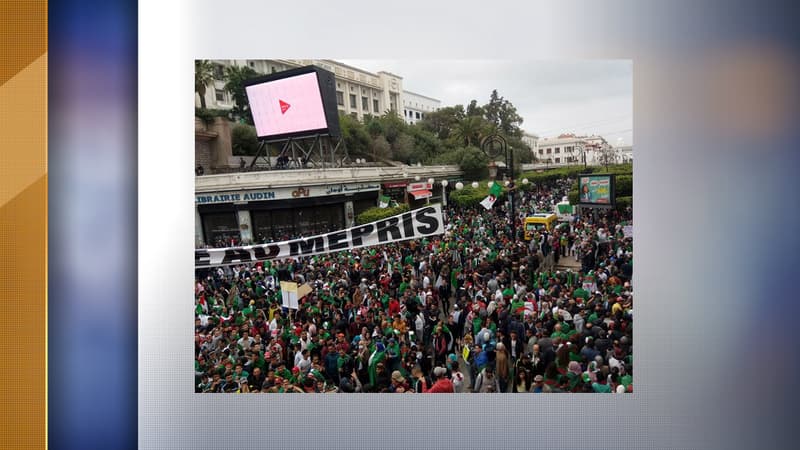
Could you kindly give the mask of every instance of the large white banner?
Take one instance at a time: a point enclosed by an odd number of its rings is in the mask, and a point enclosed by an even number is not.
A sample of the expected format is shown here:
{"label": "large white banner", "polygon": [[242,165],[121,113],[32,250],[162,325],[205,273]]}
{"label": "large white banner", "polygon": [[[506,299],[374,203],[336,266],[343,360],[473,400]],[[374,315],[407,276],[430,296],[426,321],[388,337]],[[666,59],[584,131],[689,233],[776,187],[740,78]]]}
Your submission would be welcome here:
{"label": "large white banner", "polygon": [[339,231],[311,237],[274,243],[241,247],[198,249],[195,250],[195,267],[200,268],[276,259],[294,258],[341,251],[390,243],[442,234],[444,230],[441,205],[435,204],[370,223],[353,227]]}

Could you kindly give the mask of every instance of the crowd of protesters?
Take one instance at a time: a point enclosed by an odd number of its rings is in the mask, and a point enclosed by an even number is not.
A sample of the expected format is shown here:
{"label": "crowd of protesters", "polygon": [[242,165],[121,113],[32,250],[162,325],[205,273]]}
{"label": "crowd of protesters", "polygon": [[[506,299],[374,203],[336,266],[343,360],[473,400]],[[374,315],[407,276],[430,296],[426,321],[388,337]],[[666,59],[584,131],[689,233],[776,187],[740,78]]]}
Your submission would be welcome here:
{"label": "crowd of protesters", "polygon": [[[293,392],[462,393],[632,392],[632,333],[633,329],[632,238],[625,236],[624,225],[631,223],[631,210],[585,210],[551,231],[539,230],[530,242],[523,239],[522,220],[532,212],[551,211],[563,197],[573,180],[562,180],[518,196],[517,236],[513,236],[505,205],[498,202],[493,209],[444,207],[446,233],[437,237],[305,258],[235,265],[195,271],[195,392]],[[294,311],[283,307],[279,281],[292,281],[313,288]],[[573,268],[562,269],[560,258],[574,258]]]}

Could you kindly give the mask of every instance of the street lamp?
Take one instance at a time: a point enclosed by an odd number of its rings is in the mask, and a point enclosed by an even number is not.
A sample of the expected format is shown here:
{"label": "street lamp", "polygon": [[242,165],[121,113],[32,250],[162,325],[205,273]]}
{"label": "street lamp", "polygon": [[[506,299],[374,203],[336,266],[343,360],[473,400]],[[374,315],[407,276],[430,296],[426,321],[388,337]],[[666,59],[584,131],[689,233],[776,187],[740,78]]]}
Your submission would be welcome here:
{"label": "street lamp", "polygon": [[[435,182],[436,181],[432,178],[428,178],[427,182],[430,186],[430,189],[433,190],[433,186]],[[430,204],[430,198],[429,196],[426,200],[426,204]],[[431,194],[432,196],[432,193]]]}
{"label": "street lamp", "polygon": [[455,186],[456,190],[462,190],[464,187],[464,185],[461,181],[457,182]]}
{"label": "street lamp", "polygon": [[476,181],[475,181],[471,183],[471,185],[473,189],[477,189],[479,187],[479,183]]}
{"label": "street lamp", "polygon": [[489,175],[491,180],[495,180],[496,179],[497,171],[498,171],[496,163],[494,160],[490,160],[488,167]]}
{"label": "street lamp", "polygon": [[506,139],[500,135],[495,133],[484,138],[481,144],[482,151],[488,156],[490,161],[489,171],[497,158],[501,155],[505,156],[506,166],[510,182],[508,186],[509,210],[509,220],[511,225],[512,259],[511,281],[513,284],[514,278],[514,270],[516,255],[515,249],[517,236],[516,229],[516,219],[514,199],[515,186],[513,181],[514,177],[513,158],[513,149],[508,147]]}
{"label": "street lamp", "polygon": [[447,207],[447,196],[446,189],[448,185],[448,180],[444,179],[446,180],[442,180],[441,184],[442,186],[442,198],[443,206]]}

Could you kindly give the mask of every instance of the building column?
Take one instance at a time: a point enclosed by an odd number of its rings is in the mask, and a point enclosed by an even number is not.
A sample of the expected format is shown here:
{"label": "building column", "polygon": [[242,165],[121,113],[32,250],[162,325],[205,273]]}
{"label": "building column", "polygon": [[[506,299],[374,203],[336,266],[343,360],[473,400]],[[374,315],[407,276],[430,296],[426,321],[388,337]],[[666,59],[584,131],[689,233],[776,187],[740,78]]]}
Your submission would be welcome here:
{"label": "building column", "polygon": [[201,217],[196,206],[195,208],[195,236],[196,240],[195,245],[198,248],[204,246],[203,233],[202,222]]}
{"label": "building column", "polygon": [[251,219],[249,210],[238,210],[237,214],[239,225],[241,241],[244,243],[252,243],[253,239]]}
{"label": "building column", "polygon": [[344,205],[345,228],[349,228],[355,226],[354,207],[352,200],[347,200]]}

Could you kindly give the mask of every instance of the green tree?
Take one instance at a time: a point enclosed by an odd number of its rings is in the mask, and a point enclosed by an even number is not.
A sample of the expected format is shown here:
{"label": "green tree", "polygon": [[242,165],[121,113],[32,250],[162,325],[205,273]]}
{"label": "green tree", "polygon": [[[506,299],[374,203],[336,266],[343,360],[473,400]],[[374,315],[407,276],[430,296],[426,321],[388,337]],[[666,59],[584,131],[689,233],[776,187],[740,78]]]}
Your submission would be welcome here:
{"label": "green tree", "polygon": [[410,162],[410,158],[415,146],[415,140],[410,134],[402,132],[391,146],[393,160],[408,164]]}
{"label": "green tree", "polygon": [[195,92],[200,96],[201,108],[206,109],[207,108],[206,103],[205,96],[208,84],[213,82],[214,78],[214,68],[212,63],[207,60],[195,60]]}
{"label": "green tree", "polygon": [[238,156],[246,155],[249,156],[255,156],[257,152],[259,143],[256,132],[255,127],[249,125],[237,124],[232,128],[231,132],[232,154]]}
{"label": "green tree", "polygon": [[437,111],[427,113],[423,119],[418,123],[421,128],[431,133],[444,142],[449,139],[451,131],[455,128],[458,123],[463,120],[466,116],[462,105],[454,105],[456,106],[442,108]]}
{"label": "green tree", "polygon": [[252,125],[253,121],[249,106],[245,89],[244,82],[259,75],[255,70],[247,66],[229,66],[225,68],[225,88],[231,95],[234,101],[235,105],[231,112],[238,116],[248,123]]}
{"label": "green tree", "polygon": [[350,156],[357,157],[371,155],[371,139],[363,124],[349,115],[340,113],[339,120],[342,137],[343,142],[347,149]]}
{"label": "green tree", "polygon": [[512,103],[499,95],[496,89],[493,90],[488,103],[483,108],[485,112],[485,117],[488,122],[495,127],[496,130],[508,137],[514,136],[518,137],[522,137],[522,131],[520,127],[523,121],[522,117],[518,114],[516,109]]}
{"label": "green tree", "polygon": [[379,121],[383,130],[383,136],[385,137],[389,144],[394,144],[399,137],[404,133],[407,126],[404,121],[396,112],[390,111],[378,118]]}
{"label": "green tree", "polygon": [[363,122],[365,126],[367,131],[372,138],[374,138],[380,135],[384,134],[384,128],[380,120],[371,116],[365,116]]}
{"label": "green tree", "polygon": [[456,125],[451,131],[451,136],[457,145],[467,147],[480,144],[482,137],[488,134],[488,127],[486,122],[483,118],[476,116],[468,116],[461,120]]}
{"label": "green tree", "polygon": [[441,141],[431,132],[416,124],[408,127],[408,133],[413,139],[413,144],[411,152],[409,156],[409,162],[412,164],[420,163],[427,164],[435,157],[442,153],[444,147]]}
{"label": "green tree", "polygon": [[459,167],[462,171],[467,179],[480,179],[485,178],[488,173],[488,165],[489,159],[484,152],[477,148],[471,146],[460,150],[456,153],[460,156],[458,163]]}
{"label": "green tree", "polygon": [[473,99],[467,107],[466,112],[466,116],[472,116],[485,117],[485,107],[477,105],[477,100]]}
{"label": "green tree", "polygon": [[390,158],[392,154],[392,147],[384,136],[379,135],[372,139],[371,146],[373,160],[376,161],[386,160]]}

